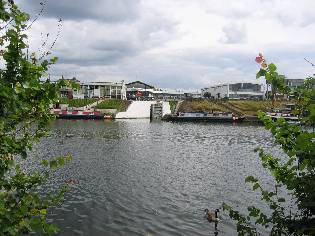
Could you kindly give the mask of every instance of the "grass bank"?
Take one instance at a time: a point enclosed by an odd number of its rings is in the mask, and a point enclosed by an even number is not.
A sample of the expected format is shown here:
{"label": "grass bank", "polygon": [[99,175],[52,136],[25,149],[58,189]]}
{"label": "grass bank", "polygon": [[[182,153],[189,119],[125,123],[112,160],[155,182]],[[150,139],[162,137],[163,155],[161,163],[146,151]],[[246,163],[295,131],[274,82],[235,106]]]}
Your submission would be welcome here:
{"label": "grass bank", "polygon": [[181,103],[178,111],[181,112],[224,112],[229,111],[224,107],[223,107],[212,101],[206,100],[199,100],[197,101],[184,101]]}
{"label": "grass bank", "polygon": [[176,107],[178,103],[178,101],[169,101],[170,109],[172,113],[175,113]]}
{"label": "grass bank", "polygon": [[[265,112],[270,110],[273,108],[272,103],[272,101],[268,100],[262,101],[242,100],[233,100],[224,102],[222,103],[226,104],[232,107],[232,108],[236,108],[238,110],[244,115],[253,116],[257,115],[257,112],[260,111],[265,111]],[[275,101],[274,108],[281,108],[285,107],[285,104],[290,102],[284,101]]]}
{"label": "grass bank", "polygon": [[124,100],[108,99],[110,100],[106,100],[98,104],[95,108],[100,109],[117,109],[118,112],[126,111],[129,105],[130,105],[130,101]]}
{"label": "grass bank", "polygon": [[[185,101],[180,105],[179,112],[211,112],[216,111],[237,113],[239,115],[256,116],[258,111],[267,111],[272,109],[272,101],[264,101],[242,100],[224,100],[226,101],[220,100],[198,100],[194,101]],[[284,108],[286,103],[292,103],[292,101],[276,101],[274,108]]]}
{"label": "grass bank", "polygon": [[95,99],[72,99],[64,98],[60,98],[59,100],[60,104],[68,104],[70,108],[71,107],[82,107],[93,103],[97,100]]}

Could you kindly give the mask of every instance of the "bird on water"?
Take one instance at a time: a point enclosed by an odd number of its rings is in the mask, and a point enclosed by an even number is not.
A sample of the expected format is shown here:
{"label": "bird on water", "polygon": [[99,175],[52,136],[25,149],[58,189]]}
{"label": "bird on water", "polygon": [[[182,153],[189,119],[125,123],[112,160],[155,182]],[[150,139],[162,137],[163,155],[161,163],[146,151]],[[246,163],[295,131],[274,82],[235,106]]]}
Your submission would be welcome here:
{"label": "bird on water", "polygon": [[217,222],[219,221],[218,216],[218,212],[220,212],[219,209],[216,209],[214,213],[209,211],[210,210],[206,209],[203,211],[205,212],[205,216],[209,222]]}

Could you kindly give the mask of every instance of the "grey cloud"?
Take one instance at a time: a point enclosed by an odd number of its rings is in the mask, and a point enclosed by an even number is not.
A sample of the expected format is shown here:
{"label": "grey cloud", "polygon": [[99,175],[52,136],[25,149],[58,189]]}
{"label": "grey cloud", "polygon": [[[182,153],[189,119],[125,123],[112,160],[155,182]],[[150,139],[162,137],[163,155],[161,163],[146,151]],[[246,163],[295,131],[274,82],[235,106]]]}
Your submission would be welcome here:
{"label": "grey cloud", "polygon": [[22,8],[23,9],[33,15],[38,12],[41,7],[40,2],[46,2],[45,8],[45,12],[43,17],[58,18],[62,18],[64,20],[77,20],[77,21],[90,19],[91,20],[97,20],[110,23],[117,22],[131,21],[136,19],[138,15],[139,0],[46,0],[30,0],[26,1],[18,0]]}
{"label": "grey cloud", "polygon": [[242,52],[238,51],[224,51],[202,50],[191,50],[180,56],[183,60],[192,62],[196,64],[207,66],[212,66],[221,69],[228,67],[233,67],[241,70],[248,69],[253,69],[256,65],[254,59],[256,55],[245,51]]}
{"label": "grey cloud", "polygon": [[[227,44],[215,46],[211,49],[207,47],[196,49],[179,46],[177,53],[171,45],[181,38],[181,21],[178,28],[174,17],[168,16],[162,12],[164,9],[159,6],[159,1],[156,1],[156,9],[146,8],[141,0],[110,0],[95,0],[91,1],[73,0],[49,0],[46,10],[45,17],[40,18],[33,36],[38,38],[34,45],[39,45],[38,33],[45,31],[51,33],[56,24],[56,16],[65,19],[60,37],[51,53],[61,58],[52,70],[51,75],[57,78],[62,75],[69,77],[74,76],[83,81],[99,80],[108,81],[117,81],[121,80],[130,81],[138,79],[159,87],[182,88],[201,88],[210,84],[237,81],[251,80],[255,81],[255,74],[259,66],[254,62],[255,53],[250,45],[225,45],[229,44],[237,44],[246,42],[246,26],[241,24],[251,13],[242,7],[226,11],[226,4],[222,4],[220,12],[229,21],[233,22],[225,26],[222,31],[222,42]],[[303,77],[303,71],[308,72],[314,69],[303,61],[303,56],[315,61],[313,47],[292,49],[292,44],[285,48],[281,44],[269,49],[264,45],[265,55],[268,61],[277,63],[280,72],[297,77]],[[39,7],[39,1],[31,0],[19,0],[23,5],[34,13]],[[289,23],[291,19],[284,15],[282,20]],[[270,18],[274,19],[274,12]],[[310,16],[307,21],[312,22]],[[281,48],[284,50],[278,50],[274,48]],[[180,10],[180,7],[173,10]],[[167,44],[170,40],[172,44]]]}
{"label": "grey cloud", "polygon": [[242,43],[246,42],[247,35],[246,33],[246,29],[245,25],[241,24],[232,23],[223,27],[222,32],[223,30],[224,36],[221,40],[223,42],[229,44],[233,44]]}
{"label": "grey cloud", "polygon": [[104,39],[106,40],[99,40],[90,44],[90,49],[96,52],[96,53],[100,53],[114,56],[116,54],[117,58],[135,55],[137,52],[141,50],[134,42],[126,40],[125,41],[121,40],[108,40]]}

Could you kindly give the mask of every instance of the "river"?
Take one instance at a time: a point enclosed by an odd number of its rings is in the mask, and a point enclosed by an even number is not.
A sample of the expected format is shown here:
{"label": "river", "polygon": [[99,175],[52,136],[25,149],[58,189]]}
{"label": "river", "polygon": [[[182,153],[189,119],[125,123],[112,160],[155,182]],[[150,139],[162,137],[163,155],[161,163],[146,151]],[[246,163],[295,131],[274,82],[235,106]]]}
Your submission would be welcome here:
{"label": "river", "polygon": [[[204,208],[215,211],[224,201],[242,210],[248,205],[256,204],[258,197],[244,181],[247,175],[256,175],[268,186],[273,178],[262,168],[257,154],[253,151],[255,147],[261,146],[273,152],[279,152],[272,142],[270,133],[261,126],[239,125],[225,124],[150,122],[146,120],[94,121],[80,121],[58,120],[53,123],[51,135],[41,140],[32,150],[33,162],[37,158],[48,158],[68,153],[72,154],[73,160],[63,168],[57,171],[52,177],[46,187],[53,191],[70,178],[77,180],[66,195],[62,204],[51,210],[49,218],[61,228],[59,235],[214,235],[214,225],[209,223],[204,217]],[[219,216],[221,220],[218,226],[219,235],[236,235],[235,225],[221,209]]]}

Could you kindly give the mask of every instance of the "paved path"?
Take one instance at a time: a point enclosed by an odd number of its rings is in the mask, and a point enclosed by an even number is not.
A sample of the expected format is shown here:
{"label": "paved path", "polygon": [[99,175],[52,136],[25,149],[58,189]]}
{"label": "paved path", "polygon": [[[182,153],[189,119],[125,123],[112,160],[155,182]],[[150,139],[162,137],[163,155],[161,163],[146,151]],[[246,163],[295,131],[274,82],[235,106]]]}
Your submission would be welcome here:
{"label": "paved path", "polygon": [[98,100],[93,103],[87,105],[81,108],[83,108],[83,110],[88,110],[94,108],[95,106],[103,101],[105,101],[101,99],[99,100]]}
{"label": "paved path", "polygon": [[[120,112],[116,114],[115,118],[118,119],[127,119],[146,118],[150,118],[150,108],[151,104],[155,104],[157,102],[155,101],[133,101],[129,106],[126,112]],[[172,113],[171,112],[170,107],[168,102],[163,102],[163,115]]]}

